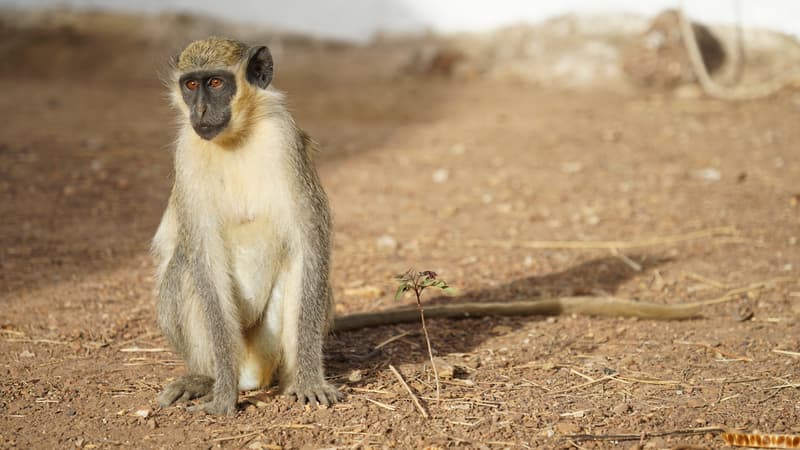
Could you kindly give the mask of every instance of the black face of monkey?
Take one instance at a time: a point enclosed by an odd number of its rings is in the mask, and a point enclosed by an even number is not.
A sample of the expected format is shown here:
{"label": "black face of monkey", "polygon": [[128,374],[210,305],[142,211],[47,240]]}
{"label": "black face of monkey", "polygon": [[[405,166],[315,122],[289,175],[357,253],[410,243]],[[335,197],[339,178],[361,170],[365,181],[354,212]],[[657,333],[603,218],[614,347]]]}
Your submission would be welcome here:
{"label": "black face of monkey", "polygon": [[236,92],[236,82],[234,76],[230,71],[198,71],[187,73],[180,78],[181,91],[183,98],[189,109],[191,125],[197,134],[203,139],[210,140],[224,130],[231,118],[231,100]]}
{"label": "black face of monkey", "polygon": [[[200,137],[206,140],[211,140],[227,127],[231,119],[231,101],[237,92],[236,79],[233,73],[227,70],[199,70],[186,73],[179,78],[181,93],[184,101],[189,108],[190,121],[193,128]],[[263,89],[267,88],[271,81],[273,72],[273,63],[271,55],[267,47],[252,47],[248,52],[248,60],[245,77],[248,83]]]}

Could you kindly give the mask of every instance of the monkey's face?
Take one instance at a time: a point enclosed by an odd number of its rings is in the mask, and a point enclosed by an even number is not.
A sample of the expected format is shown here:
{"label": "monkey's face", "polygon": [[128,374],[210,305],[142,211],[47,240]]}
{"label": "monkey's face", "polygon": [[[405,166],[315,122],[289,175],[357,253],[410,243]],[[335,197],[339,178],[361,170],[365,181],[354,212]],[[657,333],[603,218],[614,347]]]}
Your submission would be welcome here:
{"label": "monkey's face", "polygon": [[231,118],[231,102],[237,90],[235,77],[232,72],[220,70],[214,71],[196,71],[187,73],[180,77],[181,93],[184,101],[189,109],[189,119],[194,130],[202,139],[211,140],[226,128]]}
{"label": "monkey's face", "polygon": [[191,44],[181,53],[176,62],[178,73],[177,81],[180,97],[174,97],[177,102],[181,97],[187,108],[189,122],[197,135],[205,140],[211,140],[219,136],[222,142],[244,133],[248,119],[254,108],[251,103],[257,102],[257,98],[252,95],[255,90],[267,88],[271,81],[273,68],[271,55],[267,47],[261,46],[248,48],[240,42],[216,38],[211,38],[204,41],[197,41]]}

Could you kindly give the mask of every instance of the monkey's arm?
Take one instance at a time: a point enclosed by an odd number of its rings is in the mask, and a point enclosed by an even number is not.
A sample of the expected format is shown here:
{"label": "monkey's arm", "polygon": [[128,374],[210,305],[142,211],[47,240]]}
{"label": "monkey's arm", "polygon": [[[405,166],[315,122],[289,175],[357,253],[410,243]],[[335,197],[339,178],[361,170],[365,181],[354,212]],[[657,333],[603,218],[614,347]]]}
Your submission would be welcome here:
{"label": "monkey's arm", "polygon": [[[645,303],[612,297],[597,297],[580,296],[554,298],[532,301],[522,301],[503,303],[465,303],[424,307],[425,318],[459,318],[493,316],[510,316],[579,314],[597,316],[624,317],[635,317],[644,319],[667,320],[687,319],[699,316],[701,307],[697,304],[682,304],[669,305]],[[332,329],[336,331],[344,331],[393,324],[415,322],[419,320],[419,311],[415,308],[408,308],[368,313],[359,313],[336,317]]]}
{"label": "monkey's arm", "polygon": [[[235,411],[238,394],[238,368],[236,362],[243,344],[240,335],[238,313],[231,292],[231,282],[224,243],[221,236],[220,226],[214,216],[195,213],[195,222],[187,227],[189,248],[190,273],[194,283],[201,309],[202,324],[187,324],[191,326],[205,326],[206,337],[210,340],[210,348],[213,355],[213,398],[193,408],[215,414],[231,414]],[[198,218],[204,218],[205,223],[199,223]],[[203,208],[197,207],[198,212]]]}
{"label": "monkey's arm", "polygon": [[206,330],[211,341],[214,364],[213,400],[199,405],[195,408],[215,414],[231,414],[235,411],[238,394],[238,376],[235,361],[238,350],[236,336],[238,323],[233,310],[233,301],[230,297],[228,275],[227,269],[218,266],[222,263],[217,258],[215,246],[207,243],[205,248],[197,249],[192,256],[192,273],[202,309]]}

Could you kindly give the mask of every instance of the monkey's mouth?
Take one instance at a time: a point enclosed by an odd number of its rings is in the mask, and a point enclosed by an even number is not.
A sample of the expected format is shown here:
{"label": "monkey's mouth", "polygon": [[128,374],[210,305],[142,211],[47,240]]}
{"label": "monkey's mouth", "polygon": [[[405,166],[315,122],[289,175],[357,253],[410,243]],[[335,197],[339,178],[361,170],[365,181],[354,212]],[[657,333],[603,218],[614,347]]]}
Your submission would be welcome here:
{"label": "monkey's mouth", "polygon": [[193,128],[200,137],[205,140],[211,140],[216,136],[224,129],[225,125],[203,124],[194,124]]}

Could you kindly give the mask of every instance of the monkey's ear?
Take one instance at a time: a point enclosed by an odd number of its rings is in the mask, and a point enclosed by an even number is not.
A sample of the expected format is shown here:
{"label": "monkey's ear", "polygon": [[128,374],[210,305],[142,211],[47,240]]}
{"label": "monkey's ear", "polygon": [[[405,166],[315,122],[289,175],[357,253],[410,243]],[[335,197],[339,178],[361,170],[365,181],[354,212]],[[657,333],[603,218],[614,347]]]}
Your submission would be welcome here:
{"label": "monkey's ear", "polygon": [[273,60],[269,49],[265,46],[257,46],[251,48],[248,53],[248,59],[246,71],[246,78],[248,82],[263,89],[268,88],[273,76]]}

